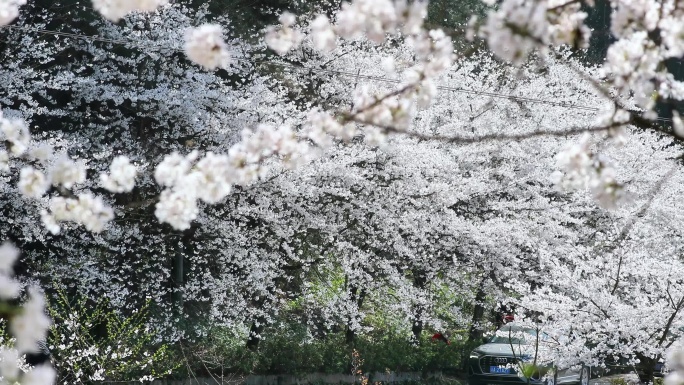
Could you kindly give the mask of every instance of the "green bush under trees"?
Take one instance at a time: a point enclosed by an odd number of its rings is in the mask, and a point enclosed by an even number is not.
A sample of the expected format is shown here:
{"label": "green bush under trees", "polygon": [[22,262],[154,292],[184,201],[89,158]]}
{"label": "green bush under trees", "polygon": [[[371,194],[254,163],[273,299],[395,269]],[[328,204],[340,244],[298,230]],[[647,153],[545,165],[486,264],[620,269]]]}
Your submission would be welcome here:
{"label": "green bush under trees", "polygon": [[420,341],[415,344],[411,342],[409,335],[383,330],[378,330],[358,335],[353,344],[346,344],[344,332],[333,333],[321,338],[310,338],[301,324],[288,323],[269,328],[268,337],[263,340],[256,352],[245,348],[244,337],[227,329],[215,328],[205,338],[192,344],[186,344],[178,347],[188,362],[176,371],[174,376],[181,377],[228,373],[247,374],[277,374],[332,373],[351,374],[352,366],[352,353],[355,349],[363,360],[363,364],[360,369],[365,373],[386,372],[436,372],[456,373],[461,371],[463,358],[472,348],[456,336],[449,345],[441,341],[432,341],[429,333],[424,333]]}
{"label": "green bush under trees", "polygon": [[92,303],[82,296],[69,296],[59,289],[56,294],[50,298],[47,309],[54,323],[50,330],[47,341],[61,382],[70,384],[89,383],[93,381],[109,381],[148,380],[170,375],[178,365],[173,359],[168,345],[158,343],[156,333],[148,326],[149,316],[147,305],[130,315],[121,314],[111,309],[107,300],[103,298],[98,303]]}

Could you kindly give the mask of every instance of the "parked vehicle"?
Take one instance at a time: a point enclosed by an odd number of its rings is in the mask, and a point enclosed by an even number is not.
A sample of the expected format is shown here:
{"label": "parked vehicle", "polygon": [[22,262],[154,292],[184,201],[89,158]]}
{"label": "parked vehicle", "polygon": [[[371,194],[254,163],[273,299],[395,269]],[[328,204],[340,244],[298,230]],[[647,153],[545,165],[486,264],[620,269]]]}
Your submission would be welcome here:
{"label": "parked vehicle", "polygon": [[[571,369],[555,368],[552,362],[546,361],[542,358],[549,353],[551,339],[542,332],[538,337],[536,329],[522,327],[512,324],[507,324],[497,331],[496,335],[472,351],[468,361],[468,373],[469,385],[519,385],[528,383],[528,376],[523,375],[523,368],[529,376],[529,383],[535,385],[550,385],[571,384],[588,385],[591,374],[590,368],[586,366]],[[537,360],[536,365],[532,365],[536,354]]]}

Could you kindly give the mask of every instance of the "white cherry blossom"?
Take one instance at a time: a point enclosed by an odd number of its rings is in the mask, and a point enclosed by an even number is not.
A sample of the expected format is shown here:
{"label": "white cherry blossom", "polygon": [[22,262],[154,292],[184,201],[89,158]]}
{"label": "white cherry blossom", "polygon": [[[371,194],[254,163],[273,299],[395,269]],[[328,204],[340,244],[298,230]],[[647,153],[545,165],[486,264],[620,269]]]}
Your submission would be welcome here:
{"label": "white cherry blossom", "polygon": [[168,223],[178,230],[184,230],[190,228],[192,221],[198,216],[197,198],[186,191],[179,191],[165,190],[162,193],[156,206],[155,214],[159,221]]}
{"label": "white cherry blossom", "polygon": [[10,160],[8,152],[0,149],[0,174],[8,172],[10,170],[9,163]]}
{"label": "white cherry blossom", "polygon": [[33,368],[23,375],[22,380],[22,385],[50,385],[56,382],[57,374],[55,370],[49,365],[44,364]]}
{"label": "white cherry blossom", "polygon": [[19,15],[19,7],[26,4],[26,0],[0,0],[0,26],[8,25],[10,23]]}
{"label": "white cherry blossom", "polygon": [[185,52],[189,59],[195,63],[209,70],[213,70],[217,68],[225,68],[230,64],[231,60],[227,45],[223,39],[223,34],[221,26],[214,24],[206,24],[186,32],[185,41]]}
{"label": "white cherry blossom", "polygon": [[18,185],[19,189],[26,197],[35,198],[40,198],[46,193],[50,186],[50,180],[41,172],[31,167],[24,167],[21,171]]}
{"label": "white cherry blossom", "polygon": [[135,165],[131,164],[129,160],[126,156],[118,156],[112,161],[109,174],[100,174],[100,182],[103,187],[109,191],[117,193],[131,192],[135,185],[135,180],[137,172]]}
{"label": "white cherry blossom", "polygon": [[93,8],[103,16],[111,21],[116,22],[133,12],[150,12],[155,10],[161,6],[167,4],[169,0],[92,0]]}
{"label": "white cherry blossom", "polygon": [[0,114],[0,140],[9,142],[12,155],[17,156],[22,155],[26,150],[30,140],[30,136],[27,125],[23,120],[14,118],[3,118],[2,114]]}
{"label": "white cherry blossom", "polygon": [[280,55],[284,55],[291,50],[298,47],[304,37],[301,31],[294,26],[294,15],[285,12],[281,17],[281,22],[286,21],[279,27],[272,26],[266,29],[265,41],[269,48],[273,50]]}
{"label": "white cherry blossom", "polygon": [[13,266],[17,259],[19,255],[19,251],[12,243],[5,241],[0,246],[0,273],[11,274]]}
{"label": "white cherry blossom", "polygon": [[49,177],[53,186],[62,186],[67,189],[70,189],[76,185],[84,183],[86,179],[86,168],[84,163],[75,161],[66,156],[62,156],[53,163],[49,170]]}
{"label": "white cherry blossom", "polygon": [[38,352],[37,342],[46,338],[48,329],[51,324],[50,320],[45,313],[45,300],[42,293],[33,287],[29,289],[29,297],[28,301],[24,303],[20,314],[12,318],[10,325],[10,331],[16,339],[15,346],[18,351],[23,353],[30,352]]}

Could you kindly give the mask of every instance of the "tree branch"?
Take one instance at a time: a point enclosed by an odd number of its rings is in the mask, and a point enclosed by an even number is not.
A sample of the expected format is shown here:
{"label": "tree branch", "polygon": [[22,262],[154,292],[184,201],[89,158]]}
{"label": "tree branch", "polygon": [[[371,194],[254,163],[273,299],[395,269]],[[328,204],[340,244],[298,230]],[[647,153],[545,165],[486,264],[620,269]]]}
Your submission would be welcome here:
{"label": "tree branch", "polygon": [[[672,176],[676,170],[676,166],[673,166],[654,186],[648,193],[649,199],[639,210],[635,215],[631,216],[627,224],[623,228],[619,235],[613,243],[611,248],[614,249],[626,238],[636,222],[637,218],[641,218],[647,212],[655,198],[665,184]],[[621,268],[623,260],[623,256],[621,254],[619,261],[617,274],[615,278],[615,283],[612,288],[611,295],[614,295],[619,285]]]}
{"label": "tree branch", "polygon": [[517,141],[535,138],[544,136],[553,137],[562,137],[575,135],[587,132],[604,132],[616,127],[622,126],[623,124],[614,122],[605,126],[582,126],[572,127],[565,130],[552,130],[542,129],[519,134],[487,134],[479,136],[459,136],[437,135],[429,135],[412,131],[405,131],[392,126],[384,126],[356,118],[350,115],[346,115],[346,120],[365,125],[373,126],[381,129],[386,133],[400,134],[421,140],[432,141],[439,141],[447,143],[472,144],[477,143],[507,141]]}

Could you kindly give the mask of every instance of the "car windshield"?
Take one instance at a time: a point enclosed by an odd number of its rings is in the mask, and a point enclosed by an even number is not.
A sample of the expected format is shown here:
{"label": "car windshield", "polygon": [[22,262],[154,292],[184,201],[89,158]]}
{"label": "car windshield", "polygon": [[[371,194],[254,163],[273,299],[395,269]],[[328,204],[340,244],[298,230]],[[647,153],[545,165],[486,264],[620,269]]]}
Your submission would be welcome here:
{"label": "car windshield", "polygon": [[[530,328],[526,328],[515,326],[505,326],[497,331],[495,335],[490,339],[489,343],[508,344],[521,345],[534,344],[536,340],[537,330]],[[547,336],[542,333],[542,340]]]}

